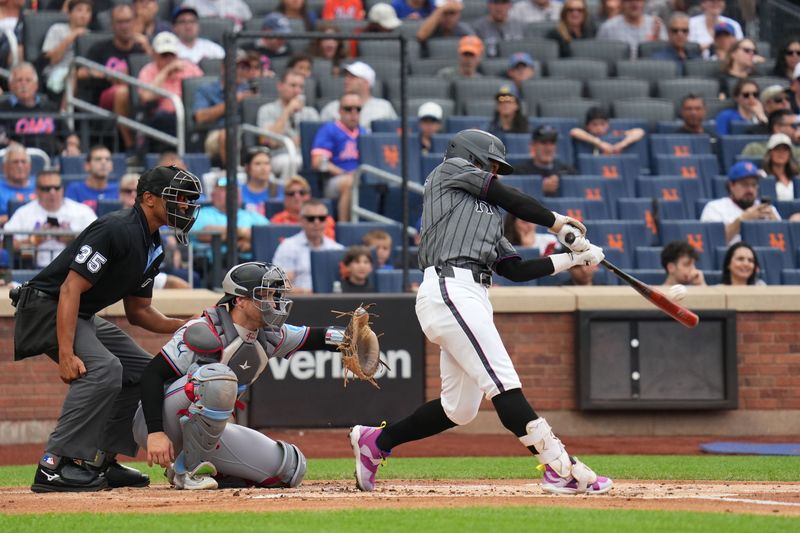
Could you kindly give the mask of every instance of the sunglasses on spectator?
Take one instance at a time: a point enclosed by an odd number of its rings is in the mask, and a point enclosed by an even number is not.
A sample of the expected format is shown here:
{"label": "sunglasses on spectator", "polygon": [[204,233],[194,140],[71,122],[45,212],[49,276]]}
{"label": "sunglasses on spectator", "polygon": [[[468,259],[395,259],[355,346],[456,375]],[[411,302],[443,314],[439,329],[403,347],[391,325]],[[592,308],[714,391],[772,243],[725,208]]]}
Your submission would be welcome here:
{"label": "sunglasses on spectator", "polygon": [[43,192],[48,192],[61,190],[62,189],[62,185],[48,185],[44,186],[37,186],[37,189]]}
{"label": "sunglasses on spectator", "polygon": [[582,8],[565,8],[564,11],[568,13],[576,12],[581,13],[583,13],[585,10]]}
{"label": "sunglasses on spectator", "polygon": [[784,52],[784,55],[789,56],[800,56],[800,50],[788,50]]}
{"label": "sunglasses on spectator", "polygon": [[687,28],[669,28],[669,31],[672,33],[681,33],[688,34],[689,32],[688,26]]}
{"label": "sunglasses on spectator", "polygon": [[363,108],[359,106],[342,106],[343,107],[341,109],[345,112],[351,112],[355,111],[360,112]]}
{"label": "sunglasses on spectator", "polygon": [[758,92],[743,92],[739,94],[744,98],[753,98],[758,97]]}
{"label": "sunglasses on spectator", "polygon": [[327,215],[304,215],[303,217],[306,221],[310,223],[317,222],[323,222],[327,219]]}
{"label": "sunglasses on spectator", "polygon": [[786,102],[789,100],[785,97],[783,96],[776,96],[778,97],[773,97],[770,101],[777,104]]}
{"label": "sunglasses on spectator", "polygon": [[310,190],[302,190],[287,191],[286,190],[285,195],[290,197],[299,196],[305,196],[310,194]]}
{"label": "sunglasses on spectator", "polygon": [[500,102],[515,102],[517,101],[516,97],[515,97],[511,95],[502,95],[497,97],[497,101]]}
{"label": "sunglasses on spectator", "polygon": [[739,50],[745,53],[750,54],[754,54],[756,53],[756,49],[754,48],[744,47],[740,47]]}
{"label": "sunglasses on spectator", "polygon": [[136,192],[136,189],[127,188],[124,188],[120,189],[120,192],[124,194],[131,194]]}

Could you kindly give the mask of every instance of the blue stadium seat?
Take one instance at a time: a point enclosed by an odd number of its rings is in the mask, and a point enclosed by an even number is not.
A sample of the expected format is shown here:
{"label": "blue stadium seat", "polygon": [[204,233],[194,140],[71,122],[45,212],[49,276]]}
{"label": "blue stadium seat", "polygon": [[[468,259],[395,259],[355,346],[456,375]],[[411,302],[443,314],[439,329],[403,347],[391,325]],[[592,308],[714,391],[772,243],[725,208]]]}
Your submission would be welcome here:
{"label": "blue stadium seat", "polygon": [[640,172],[640,167],[638,156],[630,154],[622,154],[620,155],[580,155],[578,158],[578,169],[581,174],[596,175],[605,178],[620,178],[625,182],[627,194],[616,197],[629,196],[635,195],[635,180],[638,176]]}
{"label": "blue stadium seat", "polygon": [[722,278],[722,274],[721,270],[702,270],[707,285],[717,285],[721,284]]}
{"label": "blue stadium seat", "polygon": [[[660,121],[657,123],[656,132],[660,134],[677,134],[680,129],[683,125],[683,122],[679,120],[673,121]],[[703,127],[710,128],[713,132],[715,129],[715,124],[714,120],[707,120],[703,122]]]}
{"label": "blue stadium seat", "polygon": [[17,209],[27,203],[27,201],[13,200],[8,200],[7,205],[7,213],[9,218],[14,214]]}
{"label": "blue stadium seat", "polygon": [[789,227],[791,223],[784,221],[746,221],[741,223],[741,232],[742,240],[755,247],[771,248],[777,250],[780,254],[782,258],[782,264],[781,268],[794,268],[794,250],[799,243],[794,243]]}
{"label": "blue stadium seat", "polygon": [[514,175],[501,176],[500,178],[503,184],[513,187],[531,196],[538,198],[542,198],[542,177],[537,175]]}
{"label": "blue stadium seat", "polygon": [[760,135],[726,135],[721,137],[719,142],[722,168],[724,174],[734,164],[738,155],[742,152],[746,145],[752,142],[766,142],[769,137]]}
{"label": "blue stadium seat", "polygon": [[40,272],[40,269],[13,269],[11,272],[11,279],[15,282],[21,284],[29,281]]}
{"label": "blue stadium seat", "polygon": [[787,219],[794,214],[800,213],[800,199],[794,199],[796,200],[782,201],[775,201],[774,204],[780,215],[782,219]]}
{"label": "blue stadium seat", "polygon": [[[211,163],[208,157],[205,153],[186,153],[181,157],[186,164],[187,169],[196,176],[201,177],[211,169]],[[160,155],[156,153],[148,153],[145,157],[145,168],[151,168],[157,165]]]}
{"label": "blue stadium seat", "polygon": [[608,207],[605,201],[600,199],[590,200],[579,197],[560,197],[556,198],[546,198],[543,202],[548,208],[559,213],[570,216],[591,225],[591,221],[609,219],[609,214]]}
{"label": "blue stadium seat", "polygon": [[694,155],[679,157],[668,155],[654,155],[654,173],[658,175],[675,176],[703,179],[707,182],[713,177],[720,174],[719,165],[716,156],[708,154],[703,155]]}
{"label": "blue stadium seat", "polygon": [[529,155],[530,151],[531,134],[527,133],[508,133],[501,136],[500,137],[505,144],[507,153],[518,155],[520,154]]}
{"label": "blue stadium seat", "polygon": [[659,199],[657,201],[657,212],[659,220],[684,220],[692,217],[694,213],[694,206],[691,205],[692,199],[680,201]]}
{"label": "blue stadium seat", "polygon": [[783,285],[800,285],[800,269],[785,269],[781,271],[781,281]]}
{"label": "blue stadium seat", "polygon": [[[712,199],[706,198],[702,198],[700,199],[696,199],[694,203],[694,218],[699,219],[705,206]],[[691,216],[687,218],[692,218]]]}
{"label": "blue stadium seat", "polygon": [[[401,126],[401,121],[398,117],[397,119],[381,119],[372,121],[371,126],[371,131],[374,133],[399,133]],[[412,131],[416,131],[416,120],[410,118],[408,121],[409,126],[413,128]]]}
{"label": "blue stadium seat", "polygon": [[[79,156],[61,156],[60,169],[63,174],[80,174],[86,176],[85,164],[87,158],[87,154],[83,154]],[[126,153],[112,153],[112,158],[113,170],[110,179],[119,179],[127,170]]]}
{"label": "blue stadium seat", "polygon": [[[589,239],[599,246],[603,247],[608,259],[622,268],[632,268],[635,249],[639,246],[647,246],[651,241],[648,229],[638,221],[607,220],[605,221],[592,221],[589,227],[588,234]],[[619,253],[615,261],[611,259],[611,254],[615,252]]]}
{"label": "blue stadium seat", "polygon": [[554,275],[550,275],[542,277],[537,280],[537,284],[540,286],[559,286],[564,285],[571,280],[570,275],[568,271],[564,271]]}
{"label": "blue stadium seat", "polygon": [[303,171],[303,176],[307,178],[311,187],[313,197],[322,197],[321,191],[322,176],[319,172],[313,171],[310,167],[311,157],[310,153],[312,148],[317,131],[324,123],[319,121],[305,121],[300,123],[299,127],[301,142],[301,150],[302,158],[305,163]]}
{"label": "blue stadium seat", "polygon": [[662,284],[666,276],[663,269],[659,268],[660,269],[631,269],[627,272],[644,283],[650,285],[657,286]]}
{"label": "blue stadium seat", "polygon": [[300,225],[291,225],[272,224],[268,225],[257,225],[252,227],[252,236],[251,234],[253,260],[260,261],[271,262],[278,246],[285,238],[293,236],[302,230]]}
{"label": "blue stadium seat", "polygon": [[351,245],[362,244],[362,239],[365,234],[373,230],[383,230],[390,234],[392,241],[396,244],[400,243],[401,233],[400,227],[395,225],[385,224],[370,222],[339,222],[336,227],[337,241],[346,247]]}
{"label": "blue stadium seat", "polygon": [[[393,270],[378,270],[375,274],[375,285],[377,292],[384,293],[399,293],[403,292],[402,287],[402,270],[397,269]],[[409,271],[409,281],[412,285],[417,285],[421,284],[423,275],[421,271],[413,269]]]}
{"label": "blue stadium seat", "polygon": [[477,116],[461,115],[459,116],[451,116],[446,118],[446,133],[451,134],[457,133],[463,130],[473,128],[486,129],[490,121],[490,117],[486,116]]}
{"label": "blue stadium seat", "polygon": [[426,154],[421,154],[421,171],[422,183],[433,170],[437,166],[442,163],[444,157],[443,152],[439,153],[432,153]]}
{"label": "blue stadium seat", "polygon": [[654,134],[649,137],[652,155],[670,155],[680,157],[703,154],[712,154],[710,136],[706,135],[676,134]]}
{"label": "blue stadium seat", "polygon": [[117,200],[98,200],[96,213],[98,217],[100,217],[111,212],[116,211],[122,208],[122,203]]}
{"label": "blue stadium seat", "polygon": [[[683,215],[677,218],[686,218],[688,213],[692,210],[691,203],[697,198],[704,196],[703,191],[702,182],[698,179],[689,179],[678,177],[665,177],[658,176],[654,177],[642,177],[637,180],[638,197],[653,198],[670,202],[681,202],[684,206],[683,211]],[[675,215],[674,207],[670,207],[667,203],[665,209],[672,209],[671,214]],[[661,218],[676,218],[675,216]]]}
{"label": "blue stadium seat", "polygon": [[743,121],[735,120],[730,123],[730,133],[734,135],[745,135],[750,134],[754,127],[753,123]]}
{"label": "blue stadium seat", "polygon": [[701,270],[712,269],[714,264],[714,251],[716,246],[724,246],[726,243],[724,231],[724,225],[720,222],[700,222],[696,220],[685,220],[681,221],[671,220],[662,220],[660,226],[661,242],[665,244],[675,240],[683,240],[689,242],[698,251],[699,257],[698,266]]}
{"label": "blue stadium seat", "polygon": [[[641,167],[640,171],[644,173],[650,173],[650,154],[646,140],[642,140],[627,147],[622,154],[632,154],[638,156]],[[597,150],[595,146],[579,141],[574,141],[573,145],[575,153],[578,157],[583,154],[594,155]],[[608,135],[602,136],[602,140],[611,144],[615,144],[624,138],[620,135]]]}
{"label": "blue stadium seat", "polygon": [[431,148],[430,153],[436,153],[443,154],[446,150],[448,144],[453,135],[452,133],[439,133],[432,136]]}
{"label": "blue stadium seat", "polygon": [[336,281],[341,281],[340,272],[340,264],[345,253],[345,250],[311,250],[310,255],[311,272],[313,293],[329,293],[333,292],[333,283]]}
{"label": "blue stadium seat", "polygon": [[636,269],[662,269],[662,276],[667,276],[663,272],[663,268],[661,264],[661,253],[663,248],[659,246],[655,247],[648,246],[646,247],[637,247],[635,251],[636,255]]}
{"label": "blue stadium seat", "polygon": [[648,238],[645,244],[649,246],[655,245],[659,243],[659,237],[657,223],[653,209],[653,201],[649,198],[621,198],[617,200],[618,212],[619,219],[634,221],[643,225],[647,230],[645,234]]}
{"label": "blue stadium seat", "polygon": [[616,199],[627,196],[627,188],[624,180],[615,178],[577,176],[562,176],[560,183],[560,192],[562,196],[582,198],[588,200],[601,200],[605,202],[610,217],[614,219],[617,215],[616,210]]}
{"label": "blue stadium seat", "polygon": [[[361,163],[374,166],[393,174],[402,175],[402,151],[400,145],[400,136],[395,133],[373,133],[359,136],[359,150]],[[420,159],[419,140],[416,134],[407,135],[407,152],[409,159],[407,165],[407,176],[410,180],[421,183],[420,172]]]}
{"label": "blue stadium seat", "polygon": [[624,131],[636,128],[640,128],[646,130],[650,127],[649,121],[640,119],[616,118],[611,118],[609,121],[609,135],[619,136],[624,133]]}
{"label": "blue stadium seat", "polygon": [[[383,189],[381,208],[379,212],[383,215],[399,222],[402,222],[402,211],[403,207],[402,200],[402,189],[398,186],[390,186]],[[409,225],[415,226],[422,213],[422,195],[409,191],[408,195],[409,215]]]}
{"label": "blue stadium seat", "polygon": [[760,270],[758,277],[763,280],[769,285],[780,285],[782,281],[781,276],[783,269],[788,268],[792,268],[793,265],[786,267],[785,256],[792,254],[783,253],[779,250],[771,247],[753,246],[759,262]]}

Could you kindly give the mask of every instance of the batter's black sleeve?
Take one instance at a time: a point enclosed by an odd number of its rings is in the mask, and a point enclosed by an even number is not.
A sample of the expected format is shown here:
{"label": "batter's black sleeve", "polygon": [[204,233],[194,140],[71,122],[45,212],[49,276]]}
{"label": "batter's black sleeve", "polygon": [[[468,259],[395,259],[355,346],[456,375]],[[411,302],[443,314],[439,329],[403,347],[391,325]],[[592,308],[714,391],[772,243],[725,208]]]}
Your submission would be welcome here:
{"label": "batter's black sleeve", "polygon": [[522,192],[515,188],[503,184],[501,179],[491,179],[486,196],[486,198],[490,203],[501,207],[521,219],[533,223],[549,228],[555,223],[555,217],[551,211],[543,206],[537,199]]}
{"label": "batter's black sleeve", "polygon": [[146,422],[148,433],[163,432],[163,420],[164,386],[167,381],[179,377],[173,368],[167,361],[164,356],[159,353],[147,365],[141,377],[141,397],[142,409]]}
{"label": "batter's black sleeve", "polygon": [[528,260],[523,260],[518,256],[513,256],[496,263],[495,270],[498,274],[514,282],[523,282],[553,274],[554,270],[554,266],[549,257],[539,258]]}

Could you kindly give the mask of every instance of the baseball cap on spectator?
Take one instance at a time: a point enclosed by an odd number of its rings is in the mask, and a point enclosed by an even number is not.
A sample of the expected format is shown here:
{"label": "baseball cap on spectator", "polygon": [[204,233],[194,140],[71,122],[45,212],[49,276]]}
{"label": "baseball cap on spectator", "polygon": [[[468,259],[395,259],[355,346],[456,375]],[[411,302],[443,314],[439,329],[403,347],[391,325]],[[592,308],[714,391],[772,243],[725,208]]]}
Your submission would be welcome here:
{"label": "baseball cap on spectator", "polygon": [[515,85],[511,84],[502,84],[495,95],[495,100],[500,100],[504,96],[512,96],[519,101],[519,93]]}
{"label": "baseball cap on spectator", "polygon": [[483,52],[484,47],[480,38],[473,35],[469,35],[462,37],[459,41],[458,54],[469,53],[479,57]]}
{"label": "baseball cap on spectator", "polygon": [[532,67],[535,67],[535,63],[532,57],[528,53],[524,52],[516,52],[511,55],[509,59],[509,63],[508,68],[514,68],[521,64]]}
{"label": "baseball cap on spectator", "polygon": [[285,16],[279,13],[271,13],[264,18],[261,26],[262,30],[269,30],[276,33],[286,34],[291,32],[289,21]]}
{"label": "baseball cap on spectator", "polygon": [[758,167],[753,163],[749,161],[740,161],[731,167],[728,173],[728,178],[729,182],[735,182],[745,178],[754,177],[760,178],[761,174]]}
{"label": "baseball cap on spectator", "polygon": [[761,91],[760,98],[762,104],[765,104],[777,96],[782,96],[786,93],[783,87],[779,85],[771,85]]}
{"label": "baseball cap on spectator", "polygon": [[735,36],[736,33],[733,25],[728,22],[722,21],[717,23],[714,27],[714,35],[716,36],[722,33],[726,33],[730,35]]}
{"label": "baseball cap on spectator", "polygon": [[776,133],[771,135],[767,143],[767,150],[770,151],[779,146],[785,145],[791,150],[793,147],[791,139],[789,136],[783,133]]}
{"label": "baseball cap on spectator", "polygon": [[177,55],[179,47],[179,40],[176,35],[168,31],[164,31],[156,35],[152,42],[152,46],[155,53],[160,55],[169,53]]}
{"label": "baseball cap on spectator", "polygon": [[356,77],[366,80],[369,84],[370,88],[374,86],[376,75],[374,69],[367,64],[361,61],[356,61],[344,67],[344,70],[348,73]]}
{"label": "baseball cap on spectator", "polygon": [[394,8],[390,5],[386,3],[377,3],[371,7],[368,13],[368,21],[379,25],[383,28],[389,30],[394,30],[402,24],[401,20],[398,18]]}
{"label": "baseball cap on spectator", "polygon": [[539,141],[549,141],[553,142],[557,141],[558,135],[558,130],[550,125],[542,125],[533,130],[532,137],[534,142]]}
{"label": "baseball cap on spectator", "polygon": [[174,9],[172,15],[172,22],[174,23],[180,15],[185,13],[189,13],[194,14],[195,18],[199,18],[199,15],[196,9],[188,5],[180,5]]}
{"label": "baseball cap on spectator", "polygon": [[418,111],[418,115],[417,115],[420,120],[430,119],[438,121],[442,121],[443,117],[443,111],[441,107],[438,103],[434,102],[426,102],[421,105]]}

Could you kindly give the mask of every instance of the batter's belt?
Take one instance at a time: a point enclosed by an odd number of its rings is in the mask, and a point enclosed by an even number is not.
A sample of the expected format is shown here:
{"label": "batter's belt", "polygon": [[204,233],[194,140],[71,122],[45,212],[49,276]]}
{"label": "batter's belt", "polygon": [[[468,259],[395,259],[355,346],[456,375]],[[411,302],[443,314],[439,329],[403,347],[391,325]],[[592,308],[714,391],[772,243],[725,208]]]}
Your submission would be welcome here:
{"label": "batter's belt", "polygon": [[[462,267],[455,267],[456,268],[460,268],[471,271],[474,282],[489,288],[492,284],[492,274],[491,270],[484,269],[477,266],[464,266]],[[456,276],[453,269],[454,269],[454,265],[445,265],[435,267],[437,274],[441,277],[455,278]]]}

